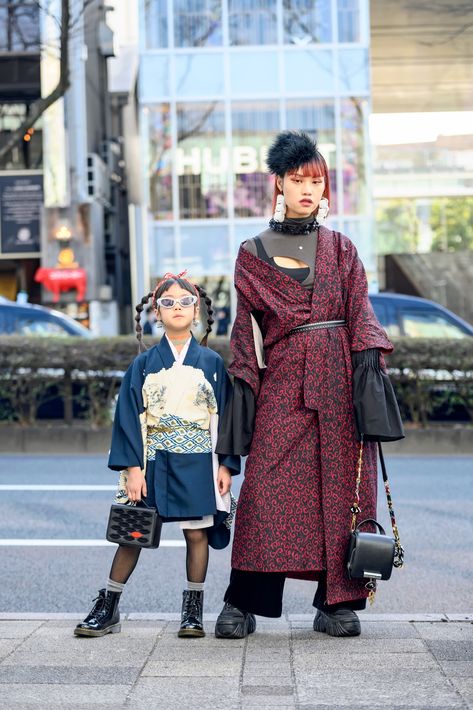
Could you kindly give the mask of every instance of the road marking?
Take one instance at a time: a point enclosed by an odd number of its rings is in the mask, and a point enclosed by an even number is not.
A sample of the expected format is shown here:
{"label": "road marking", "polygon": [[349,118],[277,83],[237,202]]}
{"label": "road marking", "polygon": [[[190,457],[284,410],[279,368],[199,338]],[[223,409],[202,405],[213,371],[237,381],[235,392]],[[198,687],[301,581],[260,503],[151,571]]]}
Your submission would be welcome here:
{"label": "road marking", "polygon": [[[117,544],[103,539],[30,539],[0,539],[0,546],[19,546],[23,547],[40,546],[81,547],[93,547],[112,546]],[[185,539],[166,539],[160,541],[160,547],[185,547]]]}
{"label": "road marking", "polygon": [[61,484],[0,484],[0,491],[105,491],[116,490],[116,485],[103,485]]}

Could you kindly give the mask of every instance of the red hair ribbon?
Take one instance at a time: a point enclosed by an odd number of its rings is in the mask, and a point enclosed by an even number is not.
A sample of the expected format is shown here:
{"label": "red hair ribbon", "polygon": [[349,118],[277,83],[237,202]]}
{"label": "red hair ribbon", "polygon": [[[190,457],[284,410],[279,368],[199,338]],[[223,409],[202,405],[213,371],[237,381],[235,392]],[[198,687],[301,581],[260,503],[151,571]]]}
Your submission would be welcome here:
{"label": "red hair ribbon", "polygon": [[[187,269],[186,269],[178,274],[174,274],[170,272],[166,272],[161,280],[158,282],[153,294],[152,300],[154,301],[156,299],[156,295],[157,291],[162,284],[169,279],[177,280],[185,277],[188,271]],[[183,279],[188,282],[193,288],[196,294],[198,295],[198,292],[194,284],[192,284],[187,278]]]}

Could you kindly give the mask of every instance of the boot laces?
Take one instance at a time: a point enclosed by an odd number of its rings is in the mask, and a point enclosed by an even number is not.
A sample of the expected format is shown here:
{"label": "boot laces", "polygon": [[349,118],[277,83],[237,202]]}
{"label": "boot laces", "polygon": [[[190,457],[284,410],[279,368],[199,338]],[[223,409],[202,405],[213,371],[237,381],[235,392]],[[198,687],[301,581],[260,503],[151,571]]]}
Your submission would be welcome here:
{"label": "boot laces", "polygon": [[199,600],[199,596],[196,594],[186,594],[185,611],[186,615],[191,616],[198,618],[200,610]]}

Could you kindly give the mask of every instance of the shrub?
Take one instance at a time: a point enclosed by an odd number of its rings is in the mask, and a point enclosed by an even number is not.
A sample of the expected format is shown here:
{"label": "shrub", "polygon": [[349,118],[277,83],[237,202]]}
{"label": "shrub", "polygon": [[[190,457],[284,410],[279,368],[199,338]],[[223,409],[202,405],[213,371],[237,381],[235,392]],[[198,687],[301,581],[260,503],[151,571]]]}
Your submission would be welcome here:
{"label": "shrub", "polygon": [[[38,417],[57,416],[70,423],[76,418],[83,418],[93,426],[110,423],[114,400],[123,374],[137,353],[137,341],[131,336],[92,339],[72,338],[50,338],[46,339],[9,336],[0,339],[0,419],[16,421],[22,424],[32,424]],[[403,338],[395,340],[395,351],[386,360],[404,418],[424,426],[431,420],[446,418],[473,421],[473,337],[462,340],[426,340]],[[231,357],[228,338],[221,336],[210,339],[210,346],[222,355],[228,366]],[[144,339],[149,346],[157,341]]]}

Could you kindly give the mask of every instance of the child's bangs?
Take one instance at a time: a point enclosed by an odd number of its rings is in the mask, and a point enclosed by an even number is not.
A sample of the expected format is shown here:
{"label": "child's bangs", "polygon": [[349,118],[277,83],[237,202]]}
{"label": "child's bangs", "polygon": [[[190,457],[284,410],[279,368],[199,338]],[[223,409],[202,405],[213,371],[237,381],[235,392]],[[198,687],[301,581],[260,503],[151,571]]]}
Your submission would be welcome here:
{"label": "child's bangs", "polygon": [[322,157],[321,159],[315,158],[315,159],[293,170],[289,171],[288,170],[289,174],[296,174],[300,175],[304,177],[326,177],[326,171],[325,162]]}

